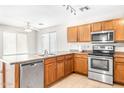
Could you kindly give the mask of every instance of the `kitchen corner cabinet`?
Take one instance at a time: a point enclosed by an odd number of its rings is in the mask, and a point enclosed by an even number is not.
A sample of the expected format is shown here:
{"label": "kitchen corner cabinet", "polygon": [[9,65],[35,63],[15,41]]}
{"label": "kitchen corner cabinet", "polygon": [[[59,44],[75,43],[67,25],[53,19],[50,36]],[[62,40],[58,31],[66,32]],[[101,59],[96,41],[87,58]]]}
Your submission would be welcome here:
{"label": "kitchen corner cabinet", "polygon": [[57,59],[57,80],[62,78],[63,76],[64,78],[64,64],[65,60],[64,56],[58,56]]}
{"label": "kitchen corner cabinet", "polygon": [[56,58],[47,58],[49,59],[45,59],[44,62],[44,67],[45,79],[44,77],[45,81],[45,87],[49,86],[51,84],[56,81]]}
{"label": "kitchen corner cabinet", "polygon": [[91,36],[90,31],[91,31],[89,23],[88,25],[84,25],[78,26],[78,41],[81,42],[90,42],[91,40]]}
{"label": "kitchen corner cabinet", "polygon": [[113,20],[109,20],[107,21],[103,21],[102,24],[102,29],[103,31],[110,30],[114,30],[114,25]]}
{"label": "kitchen corner cabinet", "polygon": [[118,42],[124,42],[124,19],[115,19],[114,22],[115,36],[115,41]]}
{"label": "kitchen corner cabinet", "polygon": [[102,22],[95,22],[97,23],[92,23],[91,26],[92,32],[101,31],[102,31]]}
{"label": "kitchen corner cabinet", "polygon": [[78,36],[77,38],[78,34],[77,31],[77,26],[73,27],[68,27],[67,30],[67,38],[68,42],[77,42],[78,40]]}
{"label": "kitchen corner cabinet", "polygon": [[88,55],[84,54],[75,54],[74,57],[74,72],[86,75],[88,75]]}
{"label": "kitchen corner cabinet", "polygon": [[66,55],[65,58],[65,76],[68,75],[73,72],[73,54],[68,54],[70,55]]}
{"label": "kitchen corner cabinet", "polygon": [[0,62],[0,88],[4,87],[3,84],[4,83],[3,80],[3,64],[4,63]]}
{"label": "kitchen corner cabinet", "polygon": [[114,60],[114,82],[120,83],[124,84],[124,56],[123,58],[119,57],[115,57]]}

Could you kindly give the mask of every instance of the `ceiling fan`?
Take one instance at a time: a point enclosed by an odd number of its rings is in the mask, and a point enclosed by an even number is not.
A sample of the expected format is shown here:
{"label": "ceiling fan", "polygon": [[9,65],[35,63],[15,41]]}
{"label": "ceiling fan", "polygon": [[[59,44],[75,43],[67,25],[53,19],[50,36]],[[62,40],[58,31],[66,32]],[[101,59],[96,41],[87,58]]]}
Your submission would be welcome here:
{"label": "ceiling fan", "polygon": [[39,31],[39,29],[30,25],[32,24],[29,22],[28,23],[27,21],[26,26],[24,30],[26,32]]}

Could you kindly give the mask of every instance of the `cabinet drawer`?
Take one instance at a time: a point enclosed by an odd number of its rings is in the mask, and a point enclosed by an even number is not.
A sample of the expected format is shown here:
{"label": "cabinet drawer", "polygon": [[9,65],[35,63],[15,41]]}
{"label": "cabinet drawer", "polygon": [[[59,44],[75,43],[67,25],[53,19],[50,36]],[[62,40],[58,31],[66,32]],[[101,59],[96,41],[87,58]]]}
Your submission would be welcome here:
{"label": "cabinet drawer", "polygon": [[64,56],[59,56],[58,55],[57,60],[64,60]]}
{"label": "cabinet drawer", "polygon": [[45,64],[48,64],[56,62],[56,58],[55,57],[53,58],[49,58],[45,59]]}
{"label": "cabinet drawer", "polygon": [[117,62],[123,62],[124,64],[124,58],[122,57],[123,58],[119,57],[114,58],[114,61]]}
{"label": "cabinet drawer", "polygon": [[86,54],[75,54],[74,57],[81,58],[88,58],[88,55]]}

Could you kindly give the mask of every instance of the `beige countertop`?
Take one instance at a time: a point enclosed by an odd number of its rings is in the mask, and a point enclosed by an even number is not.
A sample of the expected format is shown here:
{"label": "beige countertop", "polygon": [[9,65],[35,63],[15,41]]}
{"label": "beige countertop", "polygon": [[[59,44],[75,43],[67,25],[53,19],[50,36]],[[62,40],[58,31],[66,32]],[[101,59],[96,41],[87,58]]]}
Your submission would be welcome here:
{"label": "beige countertop", "polygon": [[44,60],[46,58],[54,57],[62,55],[72,54],[73,53],[84,54],[88,54],[88,52],[74,52],[64,51],[62,52],[58,52],[54,55],[52,55],[42,56],[41,54],[29,55],[18,55],[6,56],[2,56],[2,58],[0,58],[0,62],[3,62],[7,64],[17,64],[28,63],[34,61],[38,60],[36,61]]}

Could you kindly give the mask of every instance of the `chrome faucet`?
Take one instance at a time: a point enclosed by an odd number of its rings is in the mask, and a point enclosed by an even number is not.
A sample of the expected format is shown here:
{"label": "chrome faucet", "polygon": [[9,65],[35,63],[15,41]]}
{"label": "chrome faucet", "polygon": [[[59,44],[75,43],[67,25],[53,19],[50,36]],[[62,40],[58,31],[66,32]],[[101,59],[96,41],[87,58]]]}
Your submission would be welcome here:
{"label": "chrome faucet", "polygon": [[44,55],[48,55],[48,50],[44,50]]}

